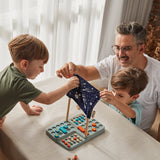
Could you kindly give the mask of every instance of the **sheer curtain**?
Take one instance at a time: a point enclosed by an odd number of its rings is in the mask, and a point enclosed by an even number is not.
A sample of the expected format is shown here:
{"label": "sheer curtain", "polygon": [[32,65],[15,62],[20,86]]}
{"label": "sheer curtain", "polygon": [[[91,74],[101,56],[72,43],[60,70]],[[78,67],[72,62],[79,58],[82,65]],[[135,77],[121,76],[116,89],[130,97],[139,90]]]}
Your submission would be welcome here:
{"label": "sheer curtain", "polygon": [[121,22],[125,22],[126,23],[130,21],[136,21],[143,25],[146,25],[151,9],[153,1],[153,0],[109,0],[107,1],[106,1],[104,14],[102,30],[100,43],[98,61],[99,61],[109,55],[113,54],[111,47],[114,43],[115,37],[115,30],[116,26],[120,24]]}
{"label": "sheer curtain", "polygon": [[45,72],[38,76],[37,80],[45,79],[51,76],[55,76],[55,71],[65,63],[71,61],[77,64],[89,65],[93,64],[107,56],[112,54],[111,47],[114,42],[115,34],[115,28],[120,22],[137,21],[145,25],[147,21],[151,8],[153,0],[82,0],[4,0],[0,0],[0,71],[7,65],[11,63],[11,59],[8,50],[8,42],[14,37],[23,33],[29,33],[41,39],[46,45],[50,54],[49,62],[45,66]]}
{"label": "sheer curtain", "polygon": [[48,49],[50,54],[49,61],[45,66],[45,72],[38,76],[38,80],[44,79],[55,75],[55,71],[59,68],[65,63],[71,61],[75,62],[77,64],[82,64],[87,65],[91,64],[96,63],[98,56],[99,46],[101,31],[104,9],[105,4],[105,0],[4,0],[0,0],[0,71],[7,65],[11,63],[10,55],[8,49],[8,42],[14,37],[20,34],[27,33],[31,34],[37,37],[43,41],[46,45]]}

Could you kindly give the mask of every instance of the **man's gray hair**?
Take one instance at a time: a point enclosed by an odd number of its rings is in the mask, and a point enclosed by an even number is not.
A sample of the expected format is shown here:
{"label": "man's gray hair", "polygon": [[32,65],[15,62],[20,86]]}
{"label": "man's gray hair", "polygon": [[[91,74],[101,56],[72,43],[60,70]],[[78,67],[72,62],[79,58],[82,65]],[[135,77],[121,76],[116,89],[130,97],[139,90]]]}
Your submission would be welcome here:
{"label": "man's gray hair", "polygon": [[116,31],[118,34],[127,35],[133,35],[135,40],[137,44],[140,44],[145,43],[146,39],[146,30],[143,26],[136,22],[131,22],[127,24],[123,23],[118,26],[117,25]]}

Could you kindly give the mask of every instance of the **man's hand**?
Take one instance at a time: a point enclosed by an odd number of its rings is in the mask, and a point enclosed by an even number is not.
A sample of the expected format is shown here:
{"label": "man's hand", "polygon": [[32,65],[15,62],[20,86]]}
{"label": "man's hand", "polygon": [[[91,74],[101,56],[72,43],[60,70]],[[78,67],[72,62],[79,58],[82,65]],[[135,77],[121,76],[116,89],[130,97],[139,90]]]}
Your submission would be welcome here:
{"label": "man's hand", "polygon": [[60,69],[56,71],[57,76],[61,78],[63,77],[68,78],[72,77],[76,71],[77,67],[74,63],[70,62],[69,63],[65,63]]}

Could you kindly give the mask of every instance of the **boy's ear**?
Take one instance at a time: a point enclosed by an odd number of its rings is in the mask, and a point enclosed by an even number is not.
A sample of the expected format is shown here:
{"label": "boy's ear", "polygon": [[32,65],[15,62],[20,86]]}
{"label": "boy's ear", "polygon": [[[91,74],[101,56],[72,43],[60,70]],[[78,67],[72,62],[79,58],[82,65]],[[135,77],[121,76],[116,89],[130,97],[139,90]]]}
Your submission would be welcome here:
{"label": "boy's ear", "polygon": [[24,70],[26,70],[29,64],[29,61],[24,59],[23,58],[20,62],[20,67]]}
{"label": "boy's ear", "polygon": [[132,98],[131,96],[132,100],[136,100],[139,96],[139,94],[135,94],[137,95],[133,95]]}

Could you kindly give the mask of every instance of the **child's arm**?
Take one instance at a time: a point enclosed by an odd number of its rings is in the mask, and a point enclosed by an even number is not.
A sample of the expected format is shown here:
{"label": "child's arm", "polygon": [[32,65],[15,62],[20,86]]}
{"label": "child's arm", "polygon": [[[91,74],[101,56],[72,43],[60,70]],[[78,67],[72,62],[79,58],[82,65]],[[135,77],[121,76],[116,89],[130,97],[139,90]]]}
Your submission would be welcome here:
{"label": "child's arm", "polygon": [[128,105],[121,102],[114,96],[112,92],[105,89],[105,90],[100,92],[100,95],[103,100],[104,101],[105,101],[114,106],[122,112],[126,117],[131,118],[135,118],[136,116],[136,114],[134,110]]}
{"label": "child's arm", "polygon": [[59,88],[55,90],[48,93],[46,93],[42,92],[39,96],[37,96],[34,100],[40,103],[47,104],[51,104],[63,97],[64,95],[72,89],[78,87],[79,87],[79,81],[78,77],[74,76],[75,77],[71,77],[66,84]]}
{"label": "child's arm", "polygon": [[1,128],[6,118],[6,116],[5,116],[1,119],[0,120],[0,128]]}
{"label": "child's arm", "polygon": [[39,106],[33,105],[31,108],[29,105],[22,102],[20,102],[21,105],[25,112],[29,115],[40,115],[40,114],[43,110],[43,108]]}

